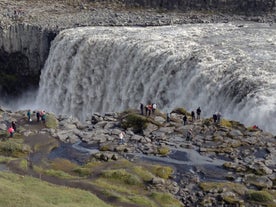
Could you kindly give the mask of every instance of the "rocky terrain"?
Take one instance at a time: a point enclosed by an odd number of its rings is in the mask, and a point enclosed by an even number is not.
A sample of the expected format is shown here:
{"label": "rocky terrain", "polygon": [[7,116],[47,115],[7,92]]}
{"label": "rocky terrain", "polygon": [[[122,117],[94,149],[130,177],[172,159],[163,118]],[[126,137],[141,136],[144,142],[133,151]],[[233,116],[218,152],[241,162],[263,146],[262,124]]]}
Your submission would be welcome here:
{"label": "rocky terrain", "polygon": [[57,31],[62,29],[80,26],[154,26],[191,23],[210,23],[236,21],[246,21],[265,22],[272,23],[276,21],[276,14],[272,11],[262,13],[258,12],[249,15],[241,14],[230,13],[211,10],[186,10],[184,11],[176,8],[168,10],[157,7],[149,7],[145,8],[141,7],[129,6],[121,1],[83,1],[65,0],[55,1],[51,0],[43,1],[16,1],[0,0],[1,10],[1,27],[7,27],[13,24],[23,23],[55,30]]}
{"label": "rocky terrain", "polygon": [[[22,138],[25,144],[23,148],[29,153],[27,158],[29,163],[28,170],[19,170],[13,161],[6,164],[14,171],[18,171],[24,174],[34,174],[35,166],[45,162],[45,155],[49,163],[53,152],[56,157],[63,157],[84,166],[90,160],[95,160],[105,163],[115,163],[125,159],[136,165],[140,163],[152,163],[168,166],[174,170],[167,177],[159,175],[153,177],[147,182],[146,187],[149,192],[153,189],[171,194],[185,206],[275,206],[276,202],[275,182],[276,176],[276,163],[275,136],[260,129],[254,129],[237,122],[224,119],[219,123],[213,123],[212,118],[193,120],[188,116],[188,124],[184,126],[182,122],[183,113],[189,114],[182,107],[171,112],[171,122],[166,122],[166,115],[159,111],[149,117],[142,116],[135,110],[129,110],[119,113],[94,114],[91,119],[83,123],[72,117],[64,116],[57,116],[47,113],[47,124],[26,121],[26,111],[12,112],[2,108],[0,115],[1,122],[0,127],[2,140],[0,144],[0,150],[3,154],[7,140],[6,130],[11,121],[15,120],[18,125],[15,139]],[[63,145],[49,140],[58,140],[71,147],[71,151],[64,154],[65,148],[58,150]],[[44,147],[37,151],[33,147],[38,145],[38,139],[40,144],[49,141]],[[193,140],[187,140],[187,133],[190,128],[193,132]],[[121,131],[125,132],[124,143],[120,143],[119,135]],[[46,153],[49,142],[56,147]],[[35,113],[31,118],[35,120]],[[55,179],[54,183],[59,183]],[[43,150],[45,154],[43,159]]]}

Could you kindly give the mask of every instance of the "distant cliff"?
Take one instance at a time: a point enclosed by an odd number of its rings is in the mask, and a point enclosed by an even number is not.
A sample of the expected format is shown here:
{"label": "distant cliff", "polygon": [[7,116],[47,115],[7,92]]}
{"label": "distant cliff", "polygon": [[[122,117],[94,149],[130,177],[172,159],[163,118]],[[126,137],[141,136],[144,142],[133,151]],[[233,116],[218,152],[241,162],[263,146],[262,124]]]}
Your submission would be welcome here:
{"label": "distant cliff", "polygon": [[1,31],[0,36],[0,80],[1,84],[0,89],[0,93],[5,96],[8,95],[19,95],[23,91],[35,85],[38,85],[40,73],[41,68],[43,67],[44,63],[47,58],[50,46],[50,42],[54,39],[55,35],[53,32],[49,31],[45,28],[43,29],[37,26],[33,26],[26,24],[16,24],[12,25],[6,29]]}

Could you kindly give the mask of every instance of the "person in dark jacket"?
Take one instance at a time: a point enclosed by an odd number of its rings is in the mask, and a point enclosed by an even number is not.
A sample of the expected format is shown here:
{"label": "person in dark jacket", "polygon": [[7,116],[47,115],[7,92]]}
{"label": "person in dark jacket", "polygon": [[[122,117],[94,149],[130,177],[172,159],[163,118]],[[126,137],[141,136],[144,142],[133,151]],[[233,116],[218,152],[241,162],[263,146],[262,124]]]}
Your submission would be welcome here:
{"label": "person in dark jacket", "polygon": [[141,115],[144,115],[144,107],[143,103],[140,103],[140,111]]}
{"label": "person in dark jacket", "polygon": [[16,130],[16,126],[15,121],[12,121],[11,123],[12,127],[14,130],[15,132]]}
{"label": "person in dark jacket", "polygon": [[195,115],[194,111],[191,112],[192,122],[195,121]]}
{"label": "person in dark jacket", "polygon": [[199,106],[196,111],[197,115],[197,119],[200,119],[201,110]]}
{"label": "person in dark jacket", "polygon": [[183,121],[184,127],[187,123],[187,117],[185,113],[183,117]]}

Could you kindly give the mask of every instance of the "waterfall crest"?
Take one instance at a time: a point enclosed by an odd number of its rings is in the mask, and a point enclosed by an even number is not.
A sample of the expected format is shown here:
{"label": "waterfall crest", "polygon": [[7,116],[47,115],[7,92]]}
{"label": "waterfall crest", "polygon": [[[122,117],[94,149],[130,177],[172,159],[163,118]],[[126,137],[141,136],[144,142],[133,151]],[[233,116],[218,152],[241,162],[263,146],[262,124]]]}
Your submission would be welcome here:
{"label": "waterfall crest", "polygon": [[203,25],[190,25],[143,28],[117,27],[89,27],[65,30],[58,35],[52,44],[49,56],[42,71],[39,90],[36,103],[45,109],[61,114],[71,114],[83,120],[88,117],[94,112],[122,111],[128,108],[138,108],[140,102],[146,103],[155,102],[160,109],[168,111],[176,107],[184,106],[189,110],[194,110],[199,106],[203,109],[203,116],[211,116],[214,112],[219,111],[226,117],[230,119],[236,119],[250,125],[256,124],[269,131],[276,132],[273,126],[276,121],[276,58],[275,54],[276,34],[276,29],[263,24],[259,25],[250,24],[239,27],[229,24],[207,24]]}

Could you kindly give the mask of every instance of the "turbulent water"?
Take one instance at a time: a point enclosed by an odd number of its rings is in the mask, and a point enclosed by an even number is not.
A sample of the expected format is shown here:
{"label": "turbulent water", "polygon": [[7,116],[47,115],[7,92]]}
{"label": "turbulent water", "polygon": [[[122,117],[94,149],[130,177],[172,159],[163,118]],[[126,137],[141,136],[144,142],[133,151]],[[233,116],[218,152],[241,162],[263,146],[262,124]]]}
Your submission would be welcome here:
{"label": "turbulent water", "polygon": [[264,24],[246,24],[242,25],[228,24],[195,24],[189,25],[158,27],[92,27],[63,30],[52,43],[51,50],[42,73],[37,101],[39,106],[56,113],[70,114],[83,119],[90,116],[94,112],[122,111],[128,108],[138,108],[140,103],[157,103],[158,108],[166,112],[176,107],[185,107],[190,111],[200,106],[205,117],[211,116],[214,112],[220,111],[224,117],[241,121],[248,125],[256,124],[266,130],[276,133],[275,125],[276,121],[276,27]]}

